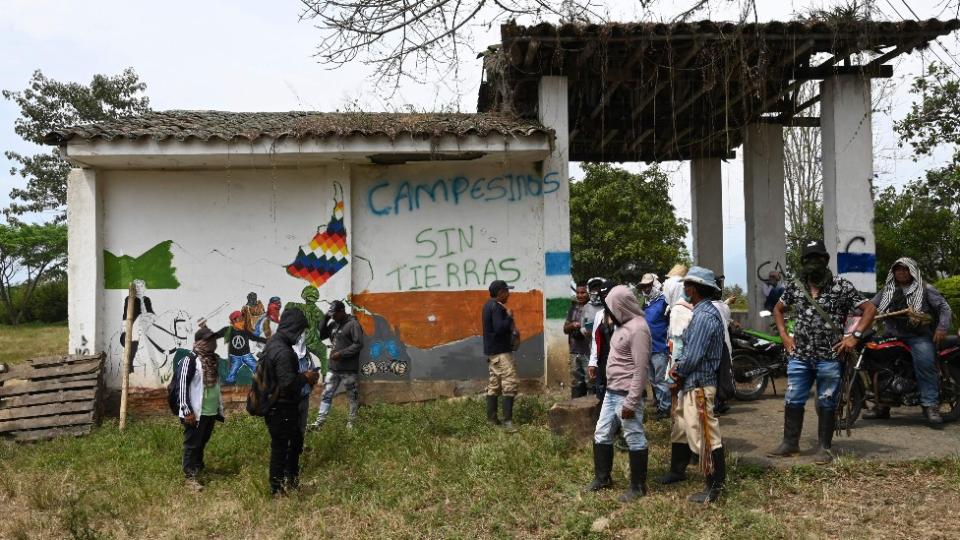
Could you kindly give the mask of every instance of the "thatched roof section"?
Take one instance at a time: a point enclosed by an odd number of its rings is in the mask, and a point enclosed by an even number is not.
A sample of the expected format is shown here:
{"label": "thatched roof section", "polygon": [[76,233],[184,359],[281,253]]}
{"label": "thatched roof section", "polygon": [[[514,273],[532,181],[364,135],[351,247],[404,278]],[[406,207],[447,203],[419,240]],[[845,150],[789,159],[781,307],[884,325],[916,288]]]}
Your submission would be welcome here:
{"label": "thatched roof section", "polygon": [[805,82],[844,73],[873,77],[890,77],[893,69],[887,63],[895,57],[927,46],[931,40],[960,28],[960,20],[896,22],[856,21],[801,21],[740,24],[708,21],[670,24],[635,23],[539,25],[528,27],[506,24],[501,27],[502,44],[490,48],[485,56],[485,80],[480,91],[478,111],[512,111],[522,116],[536,117],[539,78],[556,74],[569,79],[570,159],[585,161],[659,161],[705,157],[728,157],[742,141],[742,127],[757,121],[816,124],[817,119],[793,119],[820,98],[798,104],[797,89]]}
{"label": "thatched roof section", "polygon": [[339,138],[354,136],[383,136],[393,139],[403,136],[431,139],[451,135],[456,137],[498,135],[510,137],[523,137],[539,133],[552,135],[552,131],[545,128],[536,121],[498,112],[475,114],[449,113],[389,113],[245,112],[198,111],[153,111],[143,115],[55,130],[46,136],[45,143],[59,145],[74,139],[131,140],[143,139],[184,141],[189,140],[251,141],[262,138],[279,139]]}

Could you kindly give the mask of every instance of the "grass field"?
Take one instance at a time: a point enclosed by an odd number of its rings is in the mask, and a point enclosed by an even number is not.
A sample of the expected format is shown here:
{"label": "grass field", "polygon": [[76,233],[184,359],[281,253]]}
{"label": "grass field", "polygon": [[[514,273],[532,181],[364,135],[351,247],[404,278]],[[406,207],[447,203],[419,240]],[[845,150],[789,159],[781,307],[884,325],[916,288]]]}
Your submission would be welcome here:
{"label": "grass field", "polygon": [[68,331],[66,322],[50,325],[29,323],[16,326],[0,325],[0,363],[14,364],[34,357],[66,353]]}
{"label": "grass field", "polygon": [[[198,494],[185,490],[179,467],[182,431],[174,417],[132,422],[122,435],[111,420],[86,437],[19,446],[0,440],[0,539],[45,538],[99,539],[104,538],[627,538],[960,538],[960,458],[890,464],[842,460],[832,466],[766,470],[729,459],[730,481],[721,503],[707,507],[689,505],[684,498],[702,487],[702,477],[691,468],[691,480],[666,488],[651,482],[649,496],[625,506],[616,501],[626,482],[626,454],[617,454],[615,468],[616,489],[596,494],[580,493],[593,472],[590,447],[551,433],[544,424],[551,397],[524,397],[517,401],[518,434],[507,434],[486,424],[479,400],[456,400],[410,405],[379,405],[362,408],[358,429],[346,431],[343,409],[336,409],[323,432],[307,436],[301,492],[282,499],[271,499],[267,484],[268,436],[261,420],[236,412],[216,429],[206,454],[205,490]],[[663,473],[668,462],[669,424],[648,422],[651,478]]]}

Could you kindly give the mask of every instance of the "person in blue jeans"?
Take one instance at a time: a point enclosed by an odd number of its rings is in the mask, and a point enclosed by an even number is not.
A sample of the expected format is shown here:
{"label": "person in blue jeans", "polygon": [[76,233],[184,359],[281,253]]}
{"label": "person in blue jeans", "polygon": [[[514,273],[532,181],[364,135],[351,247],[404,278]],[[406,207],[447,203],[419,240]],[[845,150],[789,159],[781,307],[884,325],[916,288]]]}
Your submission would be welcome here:
{"label": "person in blue jeans", "polygon": [[[871,300],[880,314],[908,309],[931,316],[933,324],[915,324],[906,316],[885,319],[886,333],[903,341],[910,347],[914,369],[920,393],[920,399],[927,422],[935,426],[942,424],[943,420],[939,413],[939,371],[936,361],[936,346],[946,337],[952,317],[952,310],[940,292],[930,284],[924,281],[914,260],[906,257],[897,260],[889,271],[884,288]],[[864,414],[865,419],[889,419],[889,407],[879,405]]]}
{"label": "person in blue jeans", "polygon": [[[228,346],[228,356],[230,363],[229,372],[225,379],[225,384],[235,384],[239,371],[245,364],[253,375],[256,371],[257,363],[256,357],[250,351],[250,341],[265,343],[267,339],[255,335],[245,328],[244,317],[240,311],[234,311],[229,315],[230,326],[226,326],[214,333],[214,339],[223,338]],[[205,323],[201,321],[201,327],[206,327]]]}
{"label": "person in blue jeans", "polygon": [[665,419],[670,417],[672,398],[666,379],[666,374],[669,355],[669,350],[667,346],[667,338],[669,322],[667,301],[662,291],[662,286],[655,274],[649,273],[643,276],[638,287],[646,301],[644,309],[645,319],[650,330],[652,342],[650,372],[650,382],[653,389],[657,420]]}
{"label": "person in blue jeans", "polygon": [[[802,429],[805,405],[815,380],[817,385],[818,440],[819,448],[815,461],[818,465],[833,461],[831,450],[836,421],[835,413],[838,402],[843,371],[839,354],[854,351],[863,333],[872,323],[877,309],[847,279],[834,275],[828,267],[829,255],[821,240],[806,241],[802,251],[799,281],[789,283],[774,309],[775,322],[789,358],[787,374],[788,384],[785,396],[784,433],[782,443],[767,455],[771,457],[789,457],[799,455],[799,440]],[[844,335],[843,330],[848,313],[859,307],[863,312],[855,331]],[[786,330],[784,312],[787,308],[793,308],[795,324],[793,337]]]}

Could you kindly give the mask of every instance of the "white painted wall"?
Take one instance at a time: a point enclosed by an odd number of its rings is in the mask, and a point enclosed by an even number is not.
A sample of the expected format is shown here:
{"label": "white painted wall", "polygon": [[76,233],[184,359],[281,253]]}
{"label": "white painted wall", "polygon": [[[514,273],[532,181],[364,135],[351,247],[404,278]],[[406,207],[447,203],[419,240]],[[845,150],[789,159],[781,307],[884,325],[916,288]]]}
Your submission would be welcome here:
{"label": "white painted wall", "polygon": [[[284,267],[295,259],[299,246],[308,244],[319,227],[325,227],[333,211],[334,181],[339,179],[345,191],[347,232],[350,239],[350,185],[347,170],[334,166],[308,169],[250,169],[203,171],[102,171],[96,176],[102,199],[102,248],[115,254],[137,256],[164,240],[173,240],[173,263],[181,287],[171,290],[148,290],[159,326],[171,332],[174,317],[187,319],[176,332],[189,337],[182,346],[190,348],[198,317],[207,317],[214,331],[227,324],[229,312],[242,308],[248,292],[256,292],[265,305],[270,296],[280,296],[283,303],[300,300],[300,292],[309,282],[289,276]],[[102,348],[111,357],[108,385],[119,387],[120,332],[125,290],[101,290],[101,326],[97,334]],[[141,338],[131,385],[151,387],[161,386],[169,370],[169,356],[153,349]],[[345,298],[350,290],[350,265],[321,287],[321,299]],[[177,345],[176,340],[159,328],[151,328],[149,334],[164,348]],[[83,296],[71,297],[71,305],[85,301]],[[218,352],[223,357],[227,351],[221,341]]]}

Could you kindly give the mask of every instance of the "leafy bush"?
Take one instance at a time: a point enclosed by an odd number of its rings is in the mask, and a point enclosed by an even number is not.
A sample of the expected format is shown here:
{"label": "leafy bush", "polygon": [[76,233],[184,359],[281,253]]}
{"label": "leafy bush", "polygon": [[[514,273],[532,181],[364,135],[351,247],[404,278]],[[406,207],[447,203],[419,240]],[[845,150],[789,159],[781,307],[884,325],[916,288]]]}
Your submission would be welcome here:
{"label": "leafy bush", "polygon": [[939,280],[933,284],[945,297],[953,312],[953,319],[951,327],[955,329],[958,327],[958,320],[960,320],[960,275],[957,275]]}
{"label": "leafy bush", "polygon": [[[63,278],[38,283],[28,306],[26,306],[20,322],[40,322],[49,323],[67,321],[67,281]],[[22,303],[25,290],[23,284],[11,288],[12,305],[19,307]],[[7,324],[10,320],[5,306],[0,303],[0,323]]]}

